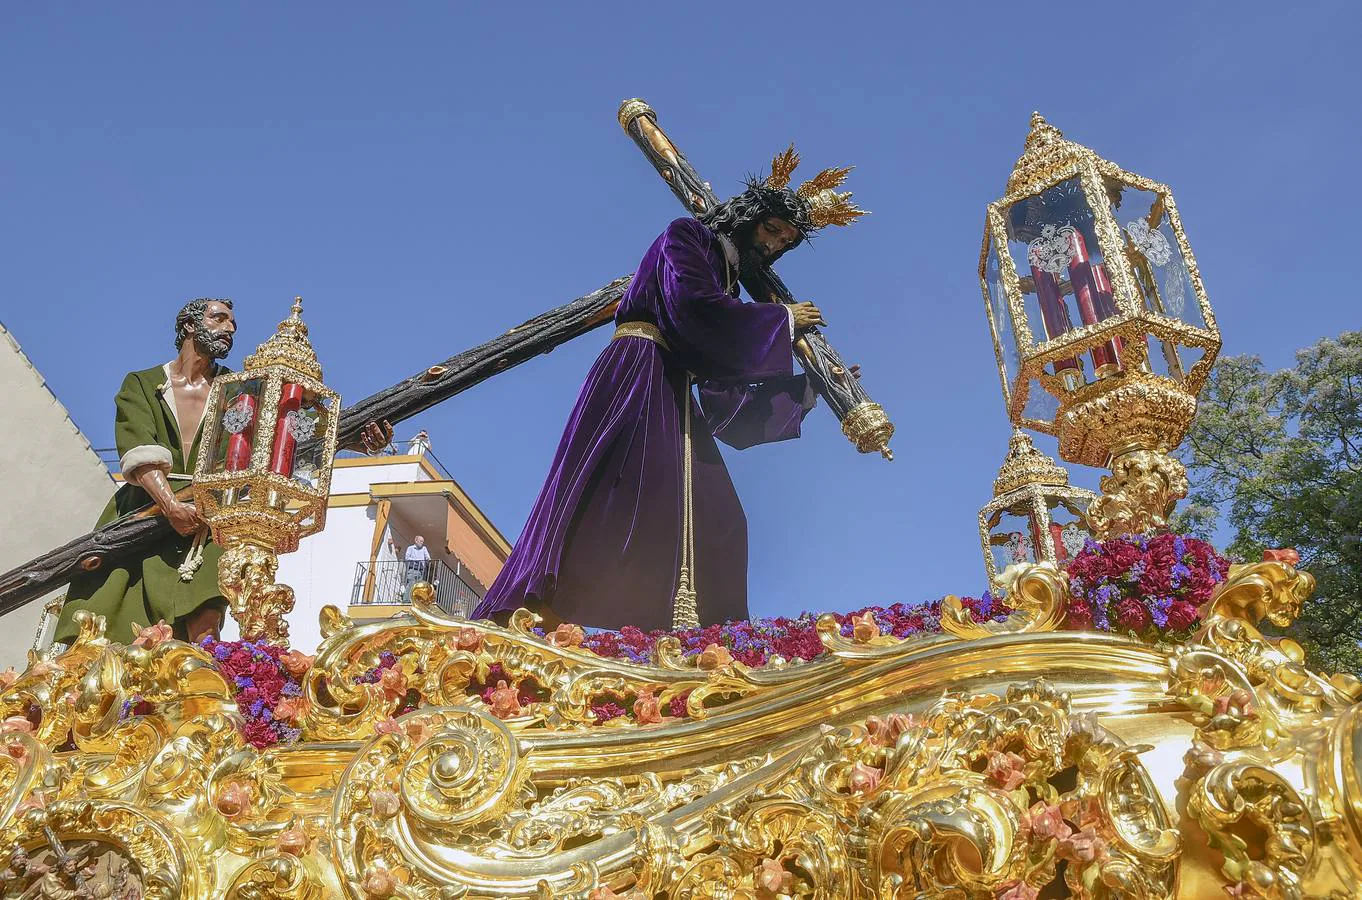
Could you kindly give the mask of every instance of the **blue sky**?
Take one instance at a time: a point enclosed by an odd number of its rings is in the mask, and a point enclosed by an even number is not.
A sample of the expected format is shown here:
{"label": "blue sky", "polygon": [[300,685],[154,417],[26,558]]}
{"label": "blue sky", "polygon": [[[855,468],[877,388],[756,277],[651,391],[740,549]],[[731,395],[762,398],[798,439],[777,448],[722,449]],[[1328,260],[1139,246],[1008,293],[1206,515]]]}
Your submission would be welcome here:
{"label": "blue sky", "polygon": [[[330,383],[352,401],[626,273],[680,207],[613,120],[620,99],[642,95],[702,174],[725,196],[793,139],[810,167],[855,163],[851,186],[872,216],[782,260],[779,271],[798,296],[818,302],[829,318],[828,335],[898,424],[895,463],[855,454],[824,407],[810,415],[802,440],[727,455],[750,522],[753,614],[835,609],[983,590],[975,517],[1005,452],[1008,434],[976,274],[984,205],[999,196],[1036,108],[1073,138],[1131,170],[1172,185],[1230,353],[1258,353],[1276,367],[1315,338],[1358,326],[1359,115],[1358,6],[1346,3],[1145,4],[505,4],[277,5],[10,5],[0,35],[0,80],[5,136],[0,143],[0,315],[96,446],[112,446],[112,397],[123,374],[170,358],[173,312],[190,296],[232,296],[241,325],[232,365],[268,334],[299,293]],[[608,336],[598,331],[399,426],[399,438],[427,427],[438,455],[512,540],[533,502],[584,375]],[[1077,469],[1074,481],[1095,487],[1097,471]],[[31,451],[13,434],[8,453]]]}

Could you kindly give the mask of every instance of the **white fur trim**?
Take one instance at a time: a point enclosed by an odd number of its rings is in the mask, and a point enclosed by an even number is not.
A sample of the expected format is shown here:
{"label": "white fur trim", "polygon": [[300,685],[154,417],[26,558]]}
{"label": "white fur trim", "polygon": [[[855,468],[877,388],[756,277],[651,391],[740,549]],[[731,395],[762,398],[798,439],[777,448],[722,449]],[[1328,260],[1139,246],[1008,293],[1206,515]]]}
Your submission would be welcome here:
{"label": "white fur trim", "polygon": [[791,342],[795,341],[795,327],[793,310],[792,306],[787,305],[785,308],[788,316],[788,330]]}
{"label": "white fur trim", "polygon": [[157,445],[142,445],[133,448],[123,455],[120,461],[121,471],[125,478],[129,478],[136,470],[149,466],[155,467],[169,472],[172,466],[172,454],[167,448]]}

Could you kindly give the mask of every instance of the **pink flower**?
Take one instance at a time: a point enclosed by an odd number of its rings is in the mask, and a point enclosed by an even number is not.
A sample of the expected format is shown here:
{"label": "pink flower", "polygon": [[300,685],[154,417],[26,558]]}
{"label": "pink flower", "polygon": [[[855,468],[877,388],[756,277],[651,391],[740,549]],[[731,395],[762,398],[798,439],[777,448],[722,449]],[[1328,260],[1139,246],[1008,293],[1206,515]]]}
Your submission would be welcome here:
{"label": "pink flower", "polygon": [[1277,549],[1264,549],[1262,557],[1264,561],[1280,562],[1290,566],[1296,566],[1300,560],[1300,556],[1297,550],[1293,548],[1281,548]]}
{"label": "pink flower", "polygon": [[375,732],[380,735],[387,734],[399,735],[403,733],[402,725],[396,721],[396,719],[390,716],[376,723],[375,728]]}
{"label": "pink flower", "polygon": [[852,616],[853,628],[853,640],[857,643],[866,643],[875,638],[880,636],[880,630],[872,611],[868,610],[862,614]]}
{"label": "pink flower", "polygon": [[651,724],[660,723],[662,719],[658,701],[651,690],[645,690],[638,697],[633,705],[633,710],[636,721],[640,724]]}
{"label": "pink flower", "polygon": [[25,733],[29,734],[33,733],[35,729],[33,724],[27,717],[18,715],[5,718],[0,724],[0,733]]}
{"label": "pink flower", "polygon": [[369,797],[370,808],[375,816],[383,821],[389,819],[397,814],[401,806],[401,800],[395,792],[385,789],[378,789],[370,792]]}
{"label": "pink flower", "polygon": [[456,635],[456,646],[458,650],[474,652],[480,649],[483,643],[483,635],[478,629],[466,626],[459,629]]}
{"label": "pink flower", "polygon": [[1003,886],[995,896],[997,900],[1037,900],[1040,891],[1026,882],[1018,880]]}
{"label": "pink flower", "polygon": [[393,895],[396,890],[396,879],[386,868],[373,867],[366,872],[361,885],[366,897],[376,900],[385,900]]}
{"label": "pink flower", "polygon": [[300,679],[309,671],[315,660],[315,655],[308,655],[296,650],[290,650],[281,657],[280,662],[285,671],[295,679]]}
{"label": "pink flower", "polygon": [[1107,853],[1104,840],[1090,828],[1086,828],[1060,841],[1057,847],[1057,856],[1075,863],[1085,864],[1106,859]]}
{"label": "pink flower", "polygon": [[700,669],[706,671],[713,671],[729,665],[733,660],[731,653],[724,647],[716,643],[709,643],[699,655],[697,663]]}
{"label": "pink flower", "polygon": [[416,745],[422,744],[434,734],[434,729],[425,718],[421,718],[409,720],[405,723],[405,732],[409,740]]}
{"label": "pink flower", "polygon": [[1072,834],[1072,829],[1065,821],[1060,806],[1048,804],[1038,801],[1022,816],[1023,828],[1031,833],[1034,837],[1044,840],[1049,839],[1064,840]]}
{"label": "pink flower", "polygon": [[1263,896],[1250,881],[1240,881],[1232,885],[1225,886],[1223,889],[1228,896],[1238,898],[1259,898]]}
{"label": "pink flower", "polygon": [[29,669],[27,673],[30,677],[42,678],[51,675],[59,675],[64,674],[64,669],[59,663],[45,659],[40,660]]}
{"label": "pink flower", "polygon": [[793,874],[784,869],[780,862],[766,857],[754,870],[753,879],[759,898],[771,898],[778,894],[792,892],[794,887],[794,879]]}
{"label": "pink flower", "polygon": [[1209,770],[1224,761],[1224,754],[1217,749],[1199,740],[1194,738],[1191,748],[1184,754],[1183,759],[1186,768],[1195,773]]}
{"label": "pink flower", "polygon": [[380,685],[385,696],[391,700],[403,697],[407,694],[408,688],[407,678],[400,666],[393,666],[384,670],[380,677]]}
{"label": "pink flower", "polygon": [[521,707],[516,688],[508,686],[506,680],[500,680],[490,696],[490,705],[492,714],[499,718],[506,719],[521,714]]}
{"label": "pink flower", "polygon": [[228,819],[234,819],[240,816],[250,808],[254,798],[254,790],[248,783],[235,781],[227,784],[218,795],[215,805],[218,812]]}
{"label": "pink flower", "polygon": [[291,724],[296,722],[306,713],[308,706],[307,700],[302,697],[284,697],[277,702],[273,711],[274,718]]}
{"label": "pink flower", "polygon": [[876,746],[892,746],[903,733],[917,726],[916,720],[911,714],[891,713],[886,720],[874,715],[866,719],[866,727],[869,734],[869,741]]}
{"label": "pink flower", "polygon": [[548,638],[549,643],[560,648],[580,647],[585,637],[584,631],[580,626],[568,623],[561,623]]}
{"label": "pink flower", "polygon": [[20,742],[16,740],[9,740],[5,746],[5,752],[8,757],[12,759],[18,764],[22,765],[29,758],[29,752],[25,746]]}
{"label": "pink flower", "polygon": [[1023,783],[1025,779],[1024,767],[1026,762],[1024,758],[1013,752],[989,751],[988,756],[987,767],[985,771],[986,775],[1005,790],[1010,791],[1015,789]]}
{"label": "pink flower", "polygon": [[878,786],[883,776],[883,769],[866,765],[858,761],[853,766],[849,779],[850,786],[852,793],[870,794],[874,792]]}
{"label": "pink flower", "polygon": [[306,855],[311,848],[313,841],[302,827],[298,825],[294,825],[278,835],[276,839],[276,847],[280,853],[300,857]]}
{"label": "pink flower", "polygon": [[131,646],[137,646],[151,649],[172,638],[174,629],[162,619],[157,624],[143,627],[133,623],[132,628],[135,636]]}
{"label": "pink flower", "polygon": [[49,802],[47,794],[40,792],[34,792],[22,801],[15,809],[12,817],[12,821],[17,819],[30,810],[38,810],[45,809]]}
{"label": "pink flower", "polygon": [[617,893],[607,886],[602,886],[592,890],[588,895],[588,900],[646,900],[645,894],[635,888],[622,895]]}
{"label": "pink flower", "polygon": [[7,689],[17,682],[20,677],[20,673],[11,666],[0,672],[0,690]]}

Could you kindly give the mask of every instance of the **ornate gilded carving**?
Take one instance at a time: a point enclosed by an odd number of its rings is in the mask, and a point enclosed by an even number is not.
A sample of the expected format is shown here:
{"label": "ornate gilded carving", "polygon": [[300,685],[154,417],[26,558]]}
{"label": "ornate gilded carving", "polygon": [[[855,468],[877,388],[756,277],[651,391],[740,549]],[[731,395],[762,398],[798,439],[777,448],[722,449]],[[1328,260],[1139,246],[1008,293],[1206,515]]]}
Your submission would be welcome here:
{"label": "ornate gilded carving", "polygon": [[243,640],[262,641],[287,645],[289,632],[286,616],[294,608],[295,594],[289,586],[275,583],[274,578],[278,568],[278,556],[273,550],[248,540],[239,540],[226,547],[219,562],[219,586],[229,603],[229,608],[240,629]]}
{"label": "ornate gilded carving", "polygon": [[868,401],[850,409],[842,421],[843,432],[856,446],[859,452],[865,453],[878,451],[887,460],[893,461],[893,454],[888,445],[894,433],[894,426],[883,409],[879,404]]}
{"label": "ornate gilded carving", "polygon": [[[453,897],[1027,897],[1060,891],[1084,898],[1199,896],[1225,888],[1320,896],[1346,888],[1339,873],[1362,871],[1362,832],[1351,699],[1252,629],[1258,616],[1284,620],[1309,592],[1308,578],[1276,562],[1237,568],[1211,602],[1197,643],[1154,648],[1123,637],[1058,631],[1067,585],[1053,567],[1024,565],[1008,572],[1014,620],[972,628],[947,613],[953,634],[904,641],[882,634],[872,615],[856,617],[846,637],[830,616],[818,625],[827,653],[814,660],[747,668],[718,646],[692,657],[663,640],[651,665],[599,657],[583,648],[581,630],[568,625],[542,638],[523,611],[504,629],[422,608],[413,616],[358,626],[333,617],[329,637],[303,678],[302,742],[258,751],[244,742],[229,688],[209,652],[154,635],[137,648],[108,645],[94,623],[65,656],[35,662],[0,695],[12,710],[57,691],[74,692],[68,712],[0,730],[0,857],[46,846],[45,825],[72,854],[93,840],[106,841],[151,892],[188,898]],[[1313,705],[1279,694],[1295,665],[1327,692]],[[592,708],[607,698],[639,704],[637,716],[596,723]]]}
{"label": "ornate gilded carving", "polygon": [[1095,536],[1101,541],[1121,534],[1134,534],[1165,530],[1176,502],[1187,495],[1189,487],[1185,468],[1180,461],[1164,452],[1136,447],[1118,451],[1111,462],[1112,474],[1101,479],[1102,494],[1089,506],[1088,517]]}

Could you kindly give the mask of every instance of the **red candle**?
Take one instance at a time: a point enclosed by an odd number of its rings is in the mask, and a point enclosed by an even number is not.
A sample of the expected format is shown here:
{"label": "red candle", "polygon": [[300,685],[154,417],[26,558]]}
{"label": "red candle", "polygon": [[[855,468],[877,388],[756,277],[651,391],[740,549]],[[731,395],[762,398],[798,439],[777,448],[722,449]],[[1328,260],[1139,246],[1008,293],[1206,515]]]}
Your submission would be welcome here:
{"label": "red candle", "polygon": [[[1106,318],[1108,313],[1102,302],[1101,290],[1095,269],[1090,260],[1082,234],[1076,230],[1071,233],[1070,246],[1071,257],[1068,269],[1076,300],[1084,325],[1092,325]],[[1093,349],[1092,354],[1095,373],[1100,377],[1115,370],[1119,365],[1116,343],[1109,340]],[[1106,285],[1108,293],[1105,306],[1111,308],[1109,281]],[[1105,282],[1105,271],[1101,275]]]}
{"label": "red candle", "polygon": [[[1061,293],[1058,278],[1032,264],[1031,271],[1041,310],[1047,340],[1056,338],[1073,329]],[[1058,360],[1053,364],[1056,374],[1068,369],[1075,369],[1079,367],[1076,358]]]}
{"label": "red candle", "polygon": [[223,420],[223,427],[230,435],[228,441],[224,466],[226,471],[238,471],[248,468],[250,464],[256,423],[256,399],[248,393],[241,393],[233,402]]}
{"label": "red candle", "polygon": [[302,385],[286,383],[282,388],[274,436],[271,458],[270,471],[288,477],[292,476],[297,441],[290,426],[296,418],[301,406],[304,389]]}

